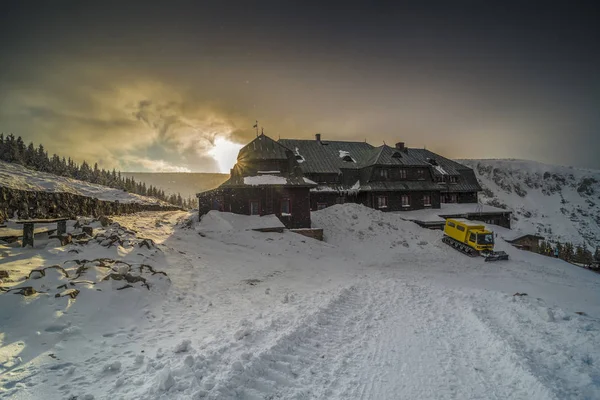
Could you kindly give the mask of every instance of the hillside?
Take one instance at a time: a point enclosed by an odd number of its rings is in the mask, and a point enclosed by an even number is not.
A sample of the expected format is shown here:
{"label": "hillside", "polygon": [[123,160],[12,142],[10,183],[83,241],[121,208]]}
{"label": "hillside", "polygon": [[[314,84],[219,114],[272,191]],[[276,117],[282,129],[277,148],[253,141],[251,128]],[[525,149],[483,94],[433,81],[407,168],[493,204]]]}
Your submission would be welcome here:
{"label": "hillside", "polygon": [[[499,238],[497,246],[510,254],[510,262],[491,263],[456,252],[441,241],[441,232],[423,229],[393,213],[385,213],[354,204],[336,205],[312,214],[314,226],[325,229],[325,243],[293,233],[263,233],[250,230],[262,218],[239,216],[213,211],[198,224],[197,215],[181,212],[144,213],[117,217],[119,224],[104,228],[95,224],[99,236],[85,244],[59,248],[51,241],[32,250],[0,245],[0,252],[6,255],[0,268],[9,272],[11,292],[0,294],[0,398],[101,399],[396,399],[600,399],[600,350],[597,345],[600,329],[600,275],[558,260],[515,249]],[[22,279],[31,269],[61,264],[65,273],[55,268],[32,274],[36,279]],[[134,274],[130,284],[107,277],[126,272]],[[26,297],[14,292],[30,286],[41,293]],[[74,299],[62,291],[64,287],[79,289]],[[154,240],[147,247],[140,236]],[[144,285],[134,279],[145,278]]]}
{"label": "hillside", "polygon": [[544,164],[532,161],[516,160],[484,160],[460,160],[458,161],[473,168],[484,190],[479,196],[482,203],[513,210],[513,227],[525,232],[537,233],[551,240],[567,241],[577,244],[585,244],[593,249],[600,244],[600,171]]}
{"label": "hillside", "polygon": [[122,176],[132,177],[139,182],[145,182],[147,186],[152,185],[161,188],[168,194],[175,194],[180,193],[183,198],[195,197],[197,193],[215,188],[229,178],[229,174],[209,173],[154,173],[122,172]]}
{"label": "hillside", "polygon": [[122,190],[47,173],[32,170],[17,164],[0,161],[0,186],[18,190],[52,192],[61,192],[75,194],[99,199],[107,201],[118,201],[122,203],[157,204],[167,204],[157,199],[126,192]]}

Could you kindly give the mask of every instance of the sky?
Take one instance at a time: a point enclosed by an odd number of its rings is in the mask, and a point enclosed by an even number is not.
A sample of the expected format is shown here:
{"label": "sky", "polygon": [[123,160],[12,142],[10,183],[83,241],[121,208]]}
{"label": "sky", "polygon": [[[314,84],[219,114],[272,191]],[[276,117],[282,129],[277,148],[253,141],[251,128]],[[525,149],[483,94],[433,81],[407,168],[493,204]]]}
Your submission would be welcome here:
{"label": "sky", "polygon": [[184,2],[174,0],[166,2],[104,1],[2,2],[0,23],[0,131],[22,136],[26,142],[42,143],[51,152],[125,171],[211,172],[228,171],[234,162],[238,147],[255,138],[254,121],[272,138],[313,138],[318,131],[327,140],[365,140],[374,145],[403,141],[410,147],[425,147],[451,158],[514,158],[600,169],[600,23],[600,7],[591,1],[551,2],[416,2],[206,1]]}

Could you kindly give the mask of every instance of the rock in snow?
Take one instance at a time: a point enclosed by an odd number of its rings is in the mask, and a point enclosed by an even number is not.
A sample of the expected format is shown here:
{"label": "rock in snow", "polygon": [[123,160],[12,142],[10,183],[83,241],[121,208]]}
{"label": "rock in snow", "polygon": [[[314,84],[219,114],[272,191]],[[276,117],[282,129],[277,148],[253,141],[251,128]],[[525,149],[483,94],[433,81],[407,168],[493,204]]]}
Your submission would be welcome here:
{"label": "rock in snow", "polygon": [[172,375],[171,370],[169,367],[165,367],[160,373],[159,375],[158,388],[160,391],[167,391],[172,387],[175,385],[175,380]]}
{"label": "rock in snow", "polygon": [[182,341],[175,347],[174,351],[175,353],[179,353],[188,352],[191,348],[191,340],[187,339]]}

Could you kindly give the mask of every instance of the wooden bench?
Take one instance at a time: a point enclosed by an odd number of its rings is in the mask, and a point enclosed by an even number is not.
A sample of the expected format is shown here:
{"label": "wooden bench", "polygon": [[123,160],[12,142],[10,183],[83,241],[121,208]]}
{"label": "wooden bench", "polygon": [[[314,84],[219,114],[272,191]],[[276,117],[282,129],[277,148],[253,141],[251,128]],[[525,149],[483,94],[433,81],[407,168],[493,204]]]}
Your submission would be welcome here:
{"label": "wooden bench", "polygon": [[44,224],[57,223],[57,230],[56,234],[60,237],[62,235],[66,233],[66,222],[69,218],[56,218],[52,219],[46,219],[24,220],[18,220],[14,223],[23,225],[23,236],[22,247],[26,247],[28,244],[34,247],[34,228],[35,224]]}

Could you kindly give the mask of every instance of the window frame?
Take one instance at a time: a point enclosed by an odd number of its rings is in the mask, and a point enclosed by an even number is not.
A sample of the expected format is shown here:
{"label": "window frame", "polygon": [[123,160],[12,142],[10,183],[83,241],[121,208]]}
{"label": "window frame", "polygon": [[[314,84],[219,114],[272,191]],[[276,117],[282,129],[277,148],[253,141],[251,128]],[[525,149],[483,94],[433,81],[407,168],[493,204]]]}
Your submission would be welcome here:
{"label": "window frame", "polygon": [[420,168],[418,170],[417,168],[416,174],[417,180],[425,180],[425,173],[424,169]]}
{"label": "window frame", "polygon": [[[283,215],[285,214],[291,216],[292,214],[292,208],[291,199],[288,197],[282,197],[280,203],[280,214]],[[285,213],[283,209],[285,203],[287,203],[288,211],[286,212]]]}
{"label": "window frame", "polygon": [[[425,207],[431,207],[432,205],[432,198],[431,194],[423,194],[422,199],[424,208]],[[426,199],[428,199],[428,202],[426,202]]]}
{"label": "window frame", "polygon": [[[400,198],[401,202],[401,205],[403,208],[407,208],[411,207],[411,196],[408,194],[401,194]],[[404,201],[406,198],[407,200],[406,205]]]}
{"label": "window frame", "polygon": [[380,168],[380,171],[379,176],[381,179],[385,179],[385,180],[389,179],[389,170],[386,168]]}
{"label": "window frame", "polygon": [[[377,209],[387,209],[389,205],[388,198],[388,196],[383,195],[381,196],[377,196]],[[384,201],[382,202],[386,204],[382,205],[381,206],[381,201],[383,199]]]}
{"label": "window frame", "polygon": [[[260,217],[261,213],[260,200],[254,199],[250,199],[249,202],[249,215],[259,215]],[[257,204],[257,209],[258,213],[256,214],[253,213],[252,204],[255,203]]]}
{"label": "window frame", "polygon": [[407,179],[407,169],[405,168],[400,168],[399,171],[399,179]]}

